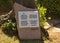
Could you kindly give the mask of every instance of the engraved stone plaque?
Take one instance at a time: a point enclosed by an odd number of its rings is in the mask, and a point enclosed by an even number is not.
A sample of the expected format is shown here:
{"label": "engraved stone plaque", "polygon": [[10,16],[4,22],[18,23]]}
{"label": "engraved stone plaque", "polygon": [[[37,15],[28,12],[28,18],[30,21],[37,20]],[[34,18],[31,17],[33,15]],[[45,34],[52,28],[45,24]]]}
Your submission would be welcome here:
{"label": "engraved stone plaque", "polygon": [[31,27],[39,27],[39,20],[38,15],[38,11],[18,11],[18,13],[19,25],[20,28]]}

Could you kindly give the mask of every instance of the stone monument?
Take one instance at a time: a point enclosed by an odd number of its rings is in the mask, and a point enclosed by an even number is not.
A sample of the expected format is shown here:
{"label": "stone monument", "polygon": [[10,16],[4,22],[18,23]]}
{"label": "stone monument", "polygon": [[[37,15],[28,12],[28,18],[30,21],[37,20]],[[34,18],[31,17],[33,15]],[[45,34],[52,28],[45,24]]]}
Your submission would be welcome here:
{"label": "stone monument", "polygon": [[[20,0],[22,2],[16,1],[14,1],[14,6],[13,4],[15,15],[16,13],[15,19],[16,17],[17,27],[20,40],[21,39],[40,39],[41,38],[41,34],[39,22],[39,15],[38,11],[35,6],[35,3],[34,5],[32,4],[33,7],[29,6],[31,7],[28,7],[27,3],[30,4],[30,3],[26,2],[26,4],[25,6],[23,2],[25,2]],[[35,8],[34,9],[34,7],[35,7]]]}

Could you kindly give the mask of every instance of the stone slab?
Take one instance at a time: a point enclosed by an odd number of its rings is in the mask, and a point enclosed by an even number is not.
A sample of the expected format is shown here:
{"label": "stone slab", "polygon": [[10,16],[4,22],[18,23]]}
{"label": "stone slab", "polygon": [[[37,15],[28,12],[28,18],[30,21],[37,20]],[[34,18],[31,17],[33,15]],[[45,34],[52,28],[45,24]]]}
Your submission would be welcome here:
{"label": "stone slab", "polygon": [[18,11],[34,11],[38,9],[35,9],[27,8],[17,3],[14,3],[14,7],[13,5],[14,9],[14,11],[16,15],[15,18],[16,18],[17,26],[19,37],[21,39],[40,39],[41,37],[41,35],[40,26],[36,27],[32,27],[34,28],[30,27],[24,28],[19,27],[19,22],[18,15]]}

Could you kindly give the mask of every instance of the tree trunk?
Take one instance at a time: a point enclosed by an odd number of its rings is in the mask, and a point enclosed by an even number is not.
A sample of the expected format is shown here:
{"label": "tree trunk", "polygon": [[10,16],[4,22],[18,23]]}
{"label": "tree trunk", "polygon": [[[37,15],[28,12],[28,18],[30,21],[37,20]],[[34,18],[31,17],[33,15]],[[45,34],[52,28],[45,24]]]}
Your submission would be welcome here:
{"label": "tree trunk", "polygon": [[34,0],[16,0],[12,1],[15,2],[24,6],[28,8],[32,8],[35,9],[36,7]]}

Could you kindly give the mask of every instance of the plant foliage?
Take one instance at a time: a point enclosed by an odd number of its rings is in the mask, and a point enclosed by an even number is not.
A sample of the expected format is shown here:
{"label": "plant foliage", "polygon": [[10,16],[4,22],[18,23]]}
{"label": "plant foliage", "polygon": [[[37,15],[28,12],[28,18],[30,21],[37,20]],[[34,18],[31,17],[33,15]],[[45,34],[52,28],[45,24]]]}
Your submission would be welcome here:
{"label": "plant foliage", "polygon": [[16,29],[16,23],[11,20],[8,20],[2,24],[2,28],[5,29],[17,30]]}
{"label": "plant foliage", "polygon": [[43,27],[45,22],[47,21],[46,17],[44,16],[47,14],[45,14],[47,10],[48,9],[43,6],[42,7],[38,1],[36,1],[36,5],[39,11],[40,17],[40,26],[42,26]]}
{"label": "plant foliage", "polygon": [[53,20],[53,18],[56,19],[54,18],[59,18],[60,20],[60,0],[37,0],[38,2],[38,4],[39,2],[42,7],[42,5],[47,8],[47,16],[51,16]]}
{"label": "plant foliage", "polygon": [[[47,19],[60,19],[60,1],[59,0],[34,0],[37,1],[37,7],[38,7],[40,14],[41,17],[40,17],[40,24],[42,25],[44,23],[44,21],[46,21],[46,17],[47,17]],[[45,16],[47,16],[45,17]],[[46,13],[46,14],[45,13]],[[44,16],[43,16],[44,15]],[[42,22],[43,22],[43,23]]]}

